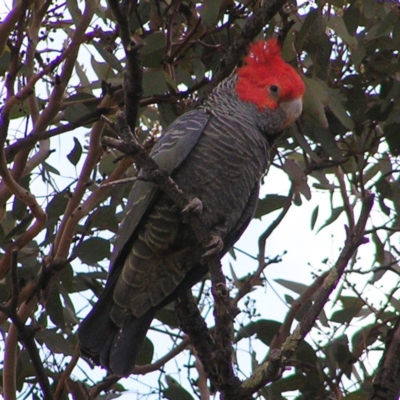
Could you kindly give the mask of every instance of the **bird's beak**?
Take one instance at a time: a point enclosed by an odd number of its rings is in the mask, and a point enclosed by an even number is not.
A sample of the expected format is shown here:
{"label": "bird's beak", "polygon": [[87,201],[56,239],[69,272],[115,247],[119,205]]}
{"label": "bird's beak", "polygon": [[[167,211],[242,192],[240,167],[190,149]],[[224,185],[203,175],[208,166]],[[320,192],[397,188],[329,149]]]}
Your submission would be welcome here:
{"label": "bird's beak", "polygon": [[300,97],[296,99],[291,101],[285,102],[280,103],[280,106],[286,114],[286,120],[285,127],[289,126],[291,124],[298,119],[301,114],[303,106],[303,102],[302,97]]}

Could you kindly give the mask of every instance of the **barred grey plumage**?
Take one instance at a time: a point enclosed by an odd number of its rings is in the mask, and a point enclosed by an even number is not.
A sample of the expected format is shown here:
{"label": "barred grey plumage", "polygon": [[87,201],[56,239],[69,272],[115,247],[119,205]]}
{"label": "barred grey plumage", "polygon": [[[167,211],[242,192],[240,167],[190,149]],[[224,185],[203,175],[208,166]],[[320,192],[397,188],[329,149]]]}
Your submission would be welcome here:
{"label": "barred grey plumage", "polygon": [[[179,294],[188,289],[206,274],[206,265],[200,261],[203,251],[189,225],[183,222],[180,213],[169,198],[150,182],[137,181],[133,187],[113,253],[110,272],[106,287],[98,302],[79,328],[78,334],[82,352],[114,373],[121,376],[129,374],[134,365],[136,356],[156,311],[176,298]],[[201,108],[185,114],[176,120],[157,144],[151,154],[161,168],[167,170],[178,185],[189,198],[198,198],[203,202],[202,219],[211,234],[219,235],[224,242],[221,258],[238,239],[252,218],[257,203],[260,178],[267,168],[270,141],[287,125],[288,117],[283,109],[270,110],[242,100],[238,96],[235,89],[237,77],[231,76],[220,84]]]}

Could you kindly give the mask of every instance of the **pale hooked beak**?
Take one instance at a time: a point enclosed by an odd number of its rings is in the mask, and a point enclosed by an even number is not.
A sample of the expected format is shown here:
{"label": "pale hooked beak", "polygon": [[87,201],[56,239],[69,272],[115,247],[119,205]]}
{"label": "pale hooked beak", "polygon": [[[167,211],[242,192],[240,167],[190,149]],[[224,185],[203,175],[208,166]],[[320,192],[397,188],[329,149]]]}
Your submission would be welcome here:
{"label": "pale hooked beak", "polygon": [[300,117],[303,107],[303,102],[302,97],[300,97],[296,99],[291,101],[286,102],[282,102],[280,103],[280,107],[282,108],[286,115],[286,119],[284,127],[286,127],[293,123],[295,121]]}

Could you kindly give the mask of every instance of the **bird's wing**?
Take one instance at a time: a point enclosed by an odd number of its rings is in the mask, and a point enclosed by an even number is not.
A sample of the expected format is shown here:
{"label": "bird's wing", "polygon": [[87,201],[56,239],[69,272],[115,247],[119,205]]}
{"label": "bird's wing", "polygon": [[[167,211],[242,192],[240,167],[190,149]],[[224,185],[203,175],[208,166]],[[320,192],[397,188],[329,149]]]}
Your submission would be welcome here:
{"label": "bird's wing", "polygon": [[[152,182],[136,181],[131,191],[123,221],[120,226],[110,264],[110,273],[105,287],[97,302],[79,327],[78,334],[81,349],[84,355],[88,356],[98,363],[100,353],[108,354],[110,345],[119,328],[109,318],[114,301],[113,296],[114,288],[139,229],[145,220],[159,194],[159,190]],[[156,143],[151,155],[160,167],[170,174],[177,170],[196,144],[209,121],[211,115],[198,111],[193,111],[185,114],[174,122],[163,137]],[[133,337],[143,338],[153,317],[149,315],[144,317],[146,324],[142,318],[132,329],[136,334],[131,333]],[[132,355],[136,350],[132,344]],[[142,342],[138,338],[138,343]]]}
{"label": "bird's wing", "polygon": [[[152,150],[151,155],[161,169],[166,171],[170,176],[182,164],[198,141],[209,121],[210,115],[197,110],[186,113],[172,124],[166,133],[157,143]],[[134,240],[137,231],[158,195],[159,191],[156,185],[151,182],[137,181],[132,188],[125,211],[124,217],[119,229],[110,263],[110,276],[122,266]]]}
{"label": "bird's wing", "polygon": [[240,218],[236,225],[228,234],[224,240],[224,247],[222,251],[222,255],[225,255],[241,236],[253,218],[257,206],[259,194],[260,184],[258,180],[255,184],[253,189],[248,200],[245,208],[242,213]]}

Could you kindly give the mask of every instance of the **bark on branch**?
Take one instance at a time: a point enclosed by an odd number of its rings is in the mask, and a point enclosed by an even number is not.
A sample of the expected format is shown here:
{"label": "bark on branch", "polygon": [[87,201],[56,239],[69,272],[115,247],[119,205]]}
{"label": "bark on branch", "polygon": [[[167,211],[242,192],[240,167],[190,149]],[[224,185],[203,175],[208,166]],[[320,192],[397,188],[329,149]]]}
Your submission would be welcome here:
{"label": "bark on branch", "polygon": [[400,318],[398,318],[396,324],[388,333],[386,341],[385,350],[378,367],[372,386],[372,392],[370,393],[369,400],[398,400],[400,393]]}
{"label": "bark on branch", "polygon": [[275,349],[270,355],[269,360],[258,367],[250,378],[243,382],[242,387],[245,393],[252,393],[278,377],[282,372],[287,363],[305,337],[311,330],[319,316],[331,294],[339,282],[351,258],[357,250],[359,246],[367,242],[365,235],[365,229],[374,201],[374,195],[371,193],[367,193],[364,198],[360,216],[355,226],[351,229],[348,232],[345,244],[335,265],[330,271],[328,275],[325,279],[311,307],[301,320],[293,332],[285,341],[280,349]]}

